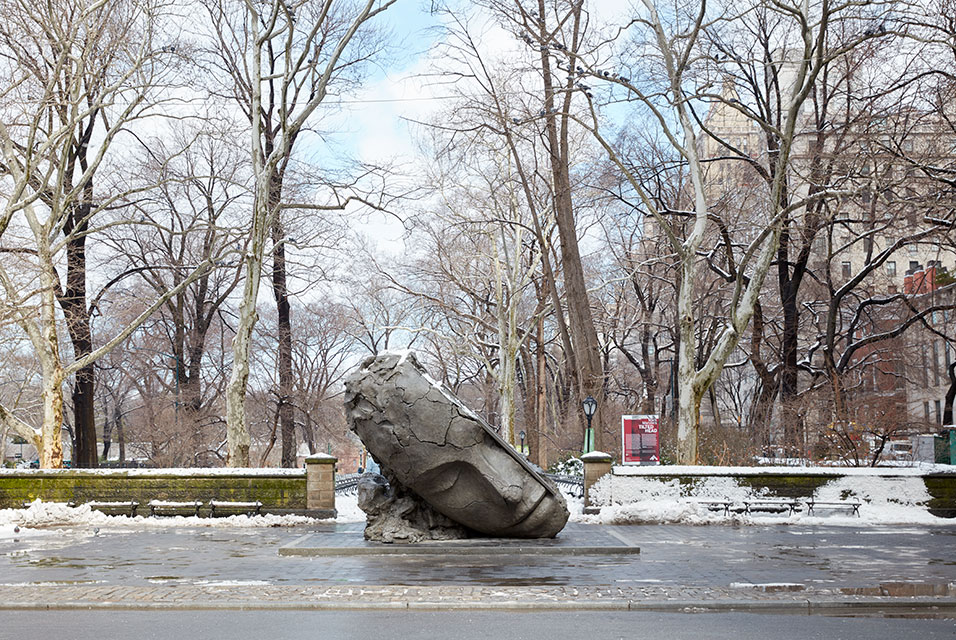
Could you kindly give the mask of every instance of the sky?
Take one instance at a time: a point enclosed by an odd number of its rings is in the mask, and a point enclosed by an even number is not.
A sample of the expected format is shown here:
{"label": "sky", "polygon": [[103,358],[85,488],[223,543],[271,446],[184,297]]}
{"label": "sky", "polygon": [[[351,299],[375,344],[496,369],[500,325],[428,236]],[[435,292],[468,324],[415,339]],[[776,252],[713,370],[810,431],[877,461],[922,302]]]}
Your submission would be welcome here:
{"label": "sky", "polygon": [[[335,132],[330,135],[331,145],[318,153],[319,158],[331,153],[333,162],[349,158],[376,165],[390,164],[407,177],[420,175],[422,163],[429,162],[416,145],[424,126],[415,123],[429,120],[449,102],[451,91],[428,76],[443,64],[439,47],[443,36],[442,21],[447,19],[431,11],[432,3],[427,0],[399,0],[378,19],[378,26],[388,34],[388,49],[377,60],[362,89],[329,108],[337,110],[324,124],[325,130]],[[480,43],[483,53],[492,63],[510,60],[526,51],[527,46],[484,14],[478,13],[471,3],[461,2],[469,13],[469,29]],[[380,251],[397,254],[404,253],[403,228],[395,217],[373,213],[355,225],[359,231],[377,245]],[[618,0],[595,0],[588,3],[588,9],[596,20],[623,12],[626,5]]]}

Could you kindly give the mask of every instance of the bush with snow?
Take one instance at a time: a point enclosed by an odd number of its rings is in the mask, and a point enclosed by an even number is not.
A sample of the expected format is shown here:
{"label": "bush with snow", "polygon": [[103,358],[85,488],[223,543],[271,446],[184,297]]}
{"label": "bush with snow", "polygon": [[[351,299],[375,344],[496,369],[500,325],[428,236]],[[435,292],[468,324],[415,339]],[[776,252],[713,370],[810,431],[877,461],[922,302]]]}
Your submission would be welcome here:
{"label": "bush with snow", "polygon": [[[941,524],[956,525],[956,519],[938,518],[927,512],[926,505],[931,498],[920,474],[883,473],[879,470],[868,470],[844,475],[825,473],[834,477],[816,490],[812,497],[817,502],[860,502],[859,516],[853,515],[850,508],[817,508],[813,516],[807,515],[805,507],[791,515],[744,514],[743,508],[745,501],[772,498],[766,488],[755,489],[733,476],[723,475],[706,476],[704,468],[696,468],[693,474],[682,479],[653,476],[650,471],[637,473],[625,469],[623,475],[608,475],[600,479],[590,490],[591,504],[602,508],[597,515],[575,515],[573,519],[580,522],[609,524],[668,523],[701,524],[765,524],[774,523],[797,524]],[[731,511],[726,516],[720,507],[710,508],[706,501],[727,501],[731,503]],[[750,468],[736,470],[741,476],[763,473],[766,469]]]}

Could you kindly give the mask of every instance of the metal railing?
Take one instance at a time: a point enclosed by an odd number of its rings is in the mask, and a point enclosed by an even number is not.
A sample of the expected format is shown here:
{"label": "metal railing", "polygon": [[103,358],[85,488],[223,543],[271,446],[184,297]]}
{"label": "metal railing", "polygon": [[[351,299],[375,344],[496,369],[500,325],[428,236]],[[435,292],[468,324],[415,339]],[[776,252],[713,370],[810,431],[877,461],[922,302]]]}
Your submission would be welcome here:
{"label": "metal railing", "polygon": [[[551,480],[564,492],[576,498],[583,498],[583,479],[579,476],[573,476],[554,474],[544,474]],[[345,474],[336,476],[335,487],[335,494],[340,496],[349,495],[354,495],[357,490],[357,483],[362,474]]]}
{"label": "metal railing", "polygon": [[354,495],[357,491],[357,483],[362,474],[344,474],[342,475],[337,475],[335,481],[335,495]]}

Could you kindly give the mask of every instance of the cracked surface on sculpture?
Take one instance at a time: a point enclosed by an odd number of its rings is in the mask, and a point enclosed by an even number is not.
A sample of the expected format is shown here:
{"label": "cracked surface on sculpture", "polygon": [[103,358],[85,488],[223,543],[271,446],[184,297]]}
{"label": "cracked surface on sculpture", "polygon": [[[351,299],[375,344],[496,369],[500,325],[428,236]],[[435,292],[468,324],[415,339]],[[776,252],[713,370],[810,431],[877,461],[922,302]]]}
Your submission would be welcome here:
{"label": "cracked surface on sculpture", "polygon": [[430,379],[412,354],[386,352],[367,360],[346,379],[345,406],[350,425],[382,468],[390,483],[420,498],[436,511],[472,531],[486,535],[505,537],[554,537],[565,525],[569,516],[566,503],[556,486],[540,474],[511,447],[498,437],[490,427],[442,385]]}

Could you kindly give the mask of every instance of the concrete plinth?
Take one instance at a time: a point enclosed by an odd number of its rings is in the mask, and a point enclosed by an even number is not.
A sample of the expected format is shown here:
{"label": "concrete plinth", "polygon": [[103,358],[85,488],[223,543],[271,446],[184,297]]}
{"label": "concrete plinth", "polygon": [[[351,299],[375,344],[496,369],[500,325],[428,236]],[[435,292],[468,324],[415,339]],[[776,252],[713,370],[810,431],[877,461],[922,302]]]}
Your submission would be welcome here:
{"label": "concrete plinth", "polygon": [[598,451],[594,451],[586,454],[581,457],[584,469],[584,504],[586,509],[591,506],[590,495],[590,488],[594,484],[602,477],[607,474],[611,473],[613,459],[610,454]]}
{"label": "concrete plinth", "polygon": [[307,482],[306,490],[307,494],[307,510],[330,510],[335,511],[335,465],[338,459],[333,456],[319,453],[311,455],[305,459]]}

